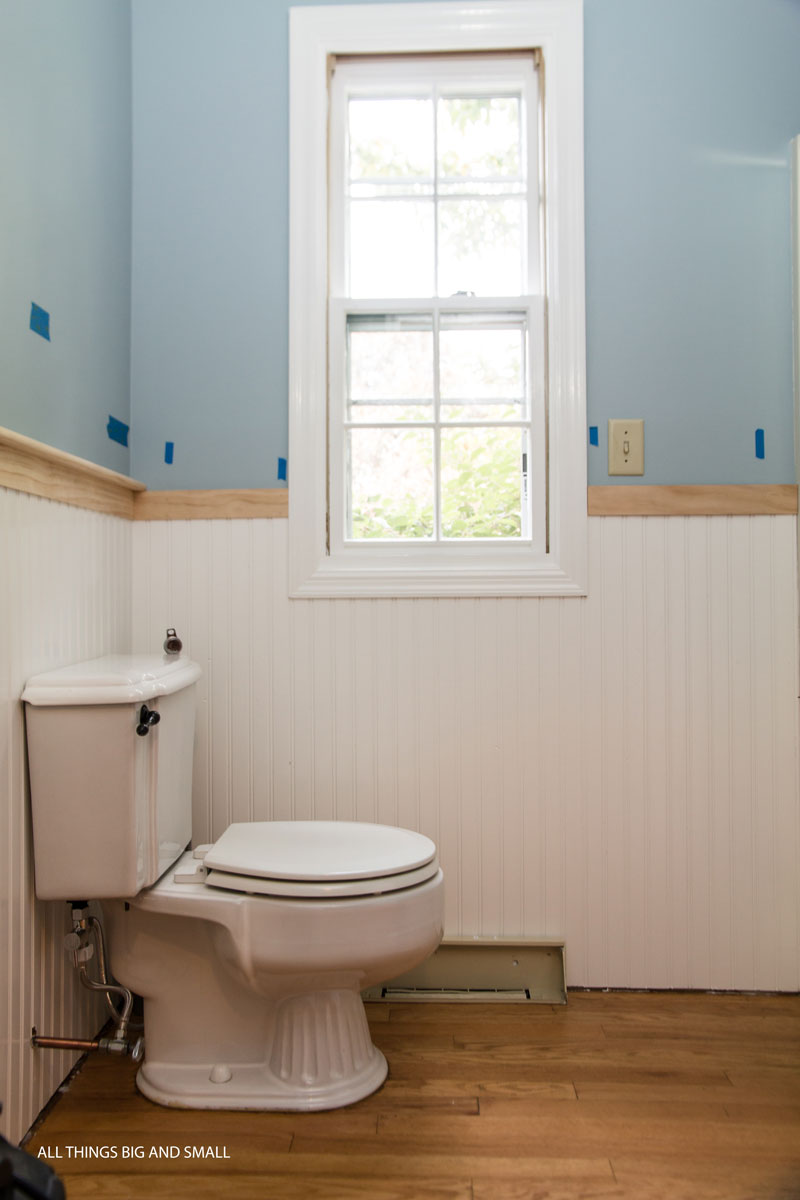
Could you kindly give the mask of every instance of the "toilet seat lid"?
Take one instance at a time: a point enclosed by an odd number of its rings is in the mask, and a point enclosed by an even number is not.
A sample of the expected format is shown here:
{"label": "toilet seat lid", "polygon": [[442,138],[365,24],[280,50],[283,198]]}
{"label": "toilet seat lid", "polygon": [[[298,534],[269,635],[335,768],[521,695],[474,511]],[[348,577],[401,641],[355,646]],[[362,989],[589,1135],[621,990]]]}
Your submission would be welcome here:
{"label": "toilet seat lid", "polygon": [[435,861],[436,847],[429,838],[413,831],[385,825],[342,821],[237,822],[232,824],[205,855],[204,865],[209,869],[251,878],[329,884],[357,880],[374,880],[413,872]]}

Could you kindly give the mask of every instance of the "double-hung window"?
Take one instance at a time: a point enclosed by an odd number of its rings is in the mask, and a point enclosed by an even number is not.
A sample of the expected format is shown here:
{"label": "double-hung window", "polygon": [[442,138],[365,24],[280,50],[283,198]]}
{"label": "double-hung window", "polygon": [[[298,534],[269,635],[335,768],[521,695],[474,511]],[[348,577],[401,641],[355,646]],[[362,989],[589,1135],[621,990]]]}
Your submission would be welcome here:
{"label": "double-hung window", "polygon": [[[565,190],[563,213],[553,212],[548,171],[558,165],[560,187],[570,187],[570,101],[564,96],[560,127],[549,108],[548,46],[564,91],[575,49],[563,29],[563,12],[575,15],[575,1],[564,0],[560,22],[549,0],[497,0],[476,36],[460,3],[292,10],[292,232],[290,394],[290,585],[294,595],[483,595],[580,593],[583,589],[585,506],[582,319],[582,230],[563,263],[551,225],[568,228],[576,197]],[[548,143],[560,132],[560,155]]]}
{"label": "double-hung window", "polygon": [[546,542],[543,300],[540,285],[539,109],[535,56],[420,57],[411,61],[353,61],[335,65],[331,95],[331,253],[329,445],[331,545],[373,557],[376,543],[389,543],[388,560],[399,542],[423,564],[431,548],[475,546],[522,543],[543,550]]}

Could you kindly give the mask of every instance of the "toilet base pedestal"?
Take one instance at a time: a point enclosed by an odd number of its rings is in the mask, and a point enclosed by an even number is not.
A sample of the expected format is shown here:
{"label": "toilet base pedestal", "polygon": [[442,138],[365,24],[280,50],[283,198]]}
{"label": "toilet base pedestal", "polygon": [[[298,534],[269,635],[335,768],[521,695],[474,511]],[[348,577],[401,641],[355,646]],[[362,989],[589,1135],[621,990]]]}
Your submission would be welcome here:
{"label": "toilet base pedestal", "polygon": [[[308,1111],[332,1109],[356,1102],[375,1091],[385,1080],[388,1068],[384,1056],[372,1043],[360,994],[345,990],[329,990],[285,998],[275,1005],[273,1037],[264,1061],[256,1063],[207,1059],[204,1063],[151,1061],[147,1059],[137,1074],[137,1087],[147,1098],[162,1105],[185,1108]],[[213,1047],[206,1045],[205,1052],[213,1054]]]}

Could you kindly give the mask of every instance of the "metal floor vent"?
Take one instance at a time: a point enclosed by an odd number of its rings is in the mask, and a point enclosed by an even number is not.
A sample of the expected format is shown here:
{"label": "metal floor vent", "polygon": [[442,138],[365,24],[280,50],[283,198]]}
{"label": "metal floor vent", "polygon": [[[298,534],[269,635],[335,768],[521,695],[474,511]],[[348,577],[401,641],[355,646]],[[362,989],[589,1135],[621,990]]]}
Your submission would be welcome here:
{"label": "metal floor vent", "polygon": [[376,998],[388,1001],[397,1001],[460,1002],[469,1001],[485,1003],[500,1002],[529,1002],[534,1000],[529,989],[491,989],[469,988],[456,989],[436,988],[413,988],[383,987],[375,990],[381,991],[379,997],[369,996],[370,1000]]}
{"label": "metal floor vent", "polygon": [[565,947],[562,941],[492,938],[450,938],[443,941],[431,957],[411,971],[363,992],[363,999],[372,1001],[566,1004]]}

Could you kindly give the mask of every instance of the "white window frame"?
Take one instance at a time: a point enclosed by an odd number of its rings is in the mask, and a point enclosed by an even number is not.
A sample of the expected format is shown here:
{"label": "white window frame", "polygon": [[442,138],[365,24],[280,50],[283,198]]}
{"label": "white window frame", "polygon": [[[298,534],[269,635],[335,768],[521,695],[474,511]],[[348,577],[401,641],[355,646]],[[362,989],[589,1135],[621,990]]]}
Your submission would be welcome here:
{"label": "white window frame", "polygon": [[[329,551],[331,559],[369,565],[402,566],[404,574],[460,564],[469,569],[489,565],[494,570],[528,565],[532,553],[540,558],[546,553],[546,407],[544,317],[540,262],[539,83],[534,54],[494,54],[404,57],[386,62],[369,56],[336,63],[331,81],[329,163],[330,204],[328,469]],[[440,437],[460,422],[442,422],[437,371],[431,363],[434,378],[431,410],[427,420],[403,423],[403,427],[429,428],[433,435],[434,527],[431,540],[347,540],[349,493],[347,426],[358,429],[361,421],[347,421],[347,319],[354,315],[411,314],[429,318],[437,365],[439,326],[455,315],[491,318],[491,313],[511,313],[525,324],[525,414],[519,418],[519,428],[528,434],[526,486],[521,488],[521,537],[489,543],[475,539],[449,540],[441,536]],[[521,164],[526,183],[525,218],[516,293],[507,297],[442,293],[399,299],[392,297],[352,298],[348,277],[349,254],[346,242],[349,230],[346,128],[348,101],[354,97],[413,93],[433,99],[442,94],[464,95],[498,95],[505,91],[521,97]],[[431,201],[435,209],[440,200],[438,172],[433,171]],[[428,265],[435,276],[437,253]],[[485,427],[494,424],[488,416],[479,423]],[[434,217],[434,247],[437,241]]]}
{"label": "white window frame", "polygon": [[[584,269],[582,0],[492,0],[491,6],[453,2],[294,8],[290,14],[290,109],[289,592],[294,597],[580,595],[586,592],[586,443]],[[543,551],[500,543],[428,547],[430,555],[409,544],[373,546],[329,539],[328,387],[329,255],[328,137],[328,66],[332,56],[540,49],[545,71],[543,171],[546,200],[545,268],[547,377],[547,544]]]}

